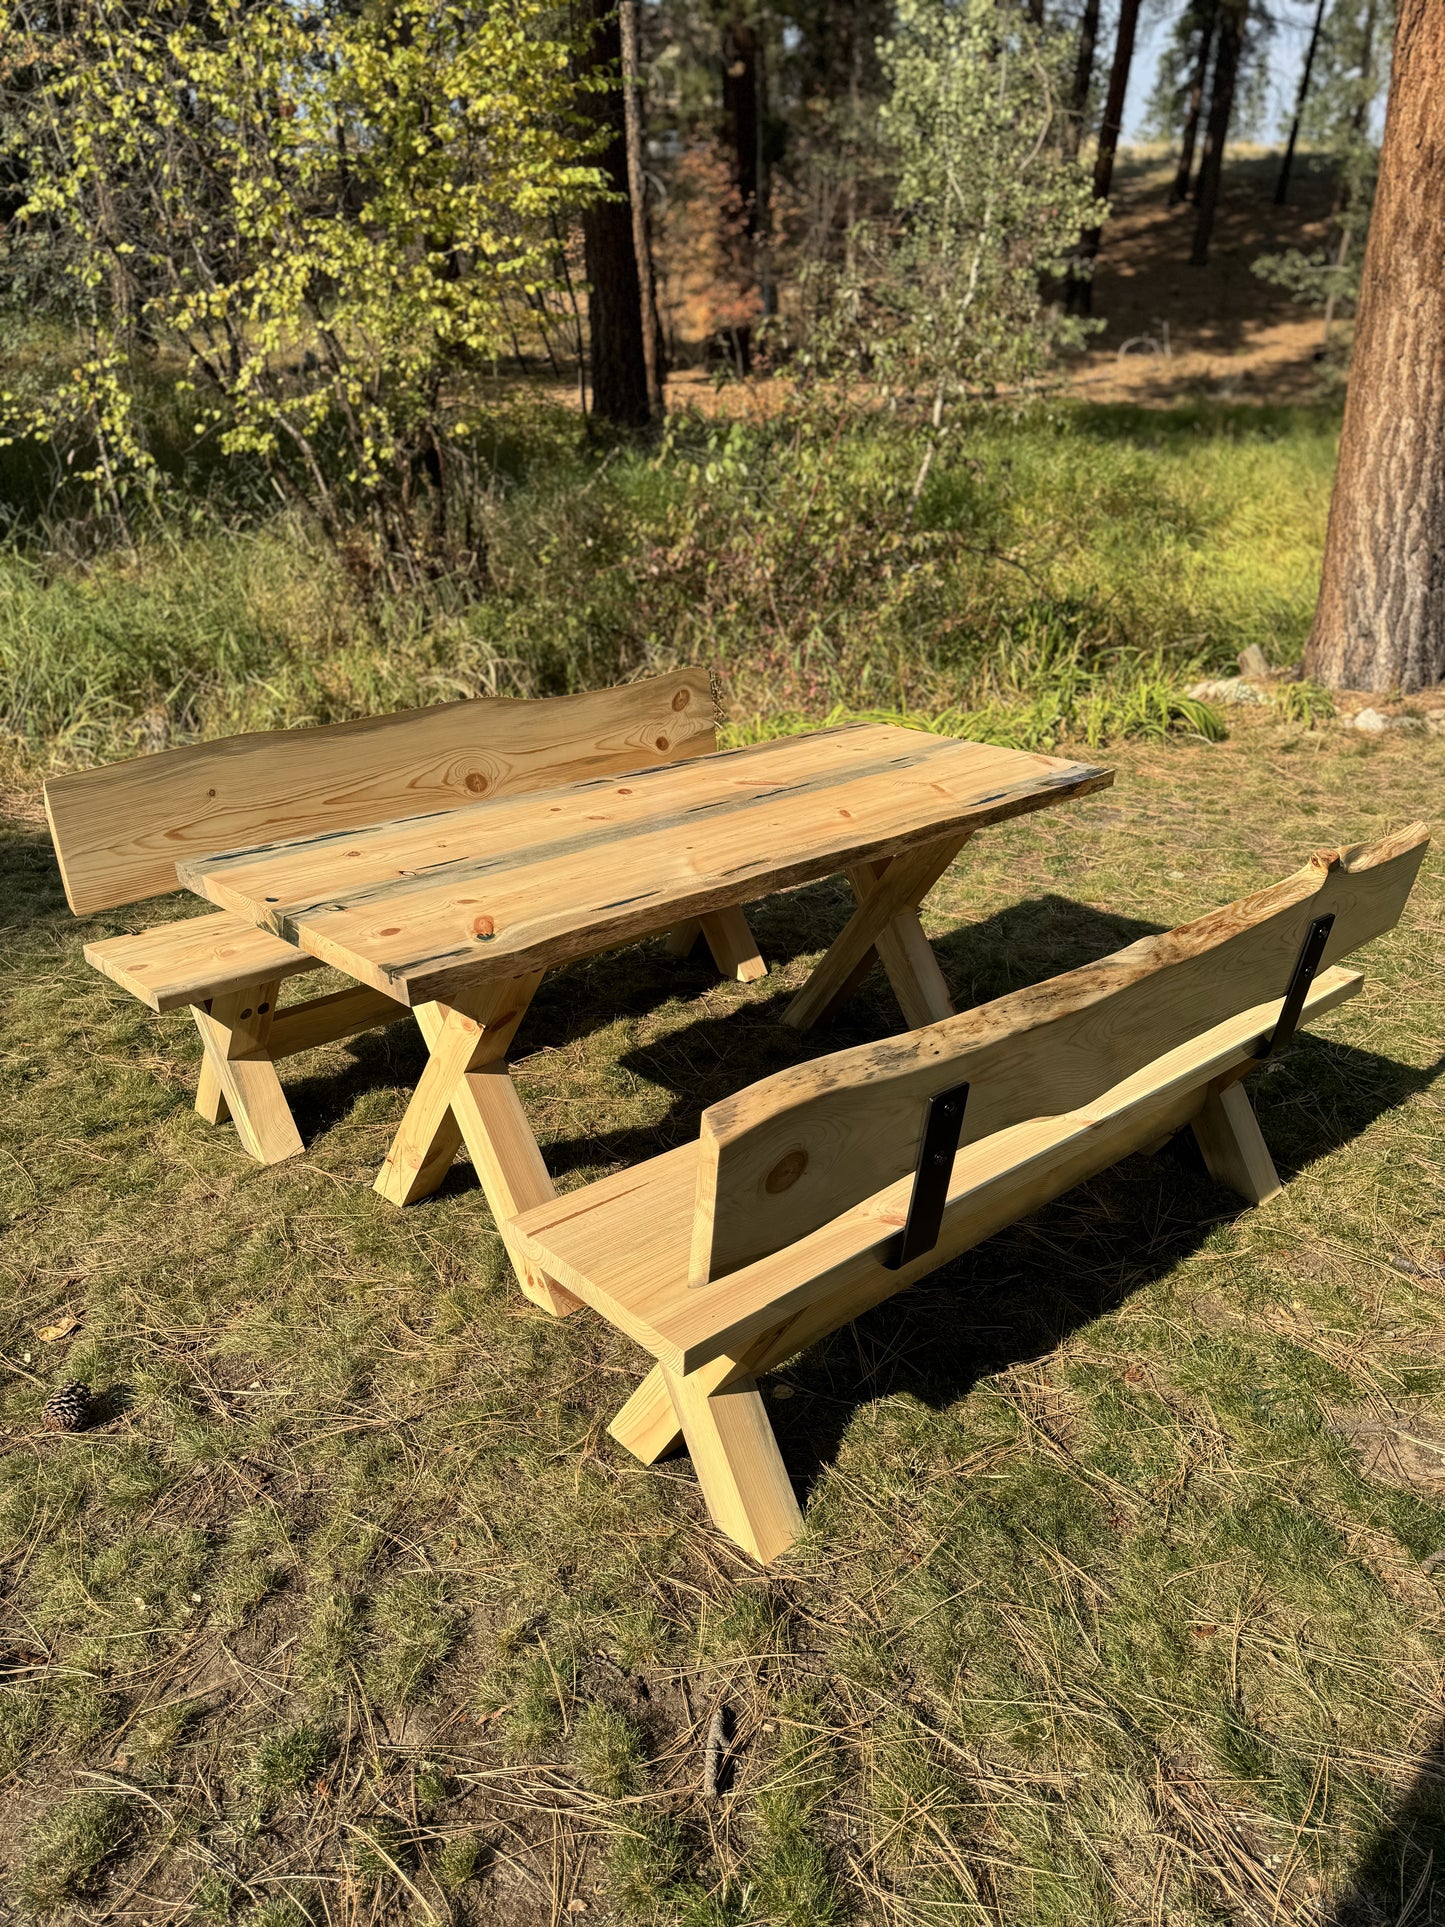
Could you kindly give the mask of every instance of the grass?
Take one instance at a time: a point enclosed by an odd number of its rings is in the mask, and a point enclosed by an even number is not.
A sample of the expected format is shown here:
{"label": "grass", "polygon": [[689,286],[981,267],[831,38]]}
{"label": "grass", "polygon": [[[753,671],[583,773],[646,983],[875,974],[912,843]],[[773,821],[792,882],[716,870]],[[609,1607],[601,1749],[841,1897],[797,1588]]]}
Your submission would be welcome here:
{"label": "grass", "polygon": [[[181,1016],[155,1021],[83,965],[80,942],[124,920],[70,918],[29,786],[0,842],[0,1362],[0,1885],[22,1917],[276,1924],[355,1919],[730,1927],[1423,1925],[1445,1915],[1444,1572],[1445,1262],[1438,971],[1445,885],[1432,857],[1403,927],[1368,953],[1368,987],[1256,1082],[1260,1118],[1288,1184],[1270,1205],[1246,1212],[1183,1158],[1132,1159],[787,1366],[766,1389],[808,1516],[802,1545],[764,1576],[709,1529],[686,1461],[641,1469],[604,1432],[642,1370],[633,1348],[588,1313],[554,1323],[521,1299],[466,1164],[423,1206],[394,1212],[369,1188],[422,1057],[402,1027],[287,1066],[306,1155],[263,1170],[189,1108],[199,1046]],[[1233,723],[1229,740],[1139,739],[1116,746],[1114,791],[980,835],[930,899],[926,919],[961,1003],[1000,994],[1282,874],[1319,843],[1368,836],[1427,812],[1445,777],[1439,737],[1367,741],[1270,710]],[[827,1035],[796,1039],[776,1015],[845,913],[842,889],[823,885],[757,907],[769,978],[744,988],[646,945],[560,973],[544,984],[517,1049],[517,1083],[563,1186],[685,1140],[706,1103],[797,1056],[896,1029],[898,1013],[874,978]],[[105,1395],[103,1423],[76,1436],[39,1428],[46,1391],[77,1377]],[[1299,447],[1200,438],[1222,492],[1235,460],[1285,472]],[[725,1789],[703,1794],[703,1739],[720,1702],[735,1718]],[[1126,470],[1171,474],[1185,431],[1145,451],[1119,430]],[[1019,464],[1063,464],[1084,428],[1036,429]],[[1228,571],[1219,555],[1197,566],[1222,608]],[[1123,560],[1070,565],[1127,587]]]}
{"label": "grass", "polygon": [[257,484],[179,468],[159,520],[139,519],[135,554],[93,549],[82,503],[44,496],[32,454],[0,450],[0,493],[22,508],[0,557],[0,744],[16,774],[255,727],[323,721],[475,693],[544,693],[607,682],[680,661],[708,660],[724,672],[740,737],[841,707],[967,717],[976,734],[1043,745],[1217,727],[1180,699],[1184,685],[1257,643],[1278,663],[1297,657],[1313,605],[1338,418],[1329,408],[1186,407],[1168,411],[1062,403],[961,423],[934,465],[915,517],[907,511],[921,443],[904,421],[783,415],[760,424],[678,418],[657,449],[580,449],[573,418],[513,408],[499,416],[493,491],[476,509],[485,529],[494,586],[479,600],[443,584],[429,608],[373,608],[296,523],[262,512]]}

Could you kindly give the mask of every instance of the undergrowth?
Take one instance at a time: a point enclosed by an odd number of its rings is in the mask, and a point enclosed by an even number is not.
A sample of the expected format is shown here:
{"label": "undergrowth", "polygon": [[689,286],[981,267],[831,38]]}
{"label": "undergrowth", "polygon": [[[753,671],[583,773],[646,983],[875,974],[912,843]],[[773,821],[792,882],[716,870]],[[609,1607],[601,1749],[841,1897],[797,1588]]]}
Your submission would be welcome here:
{"label": "undergrowth", "polygon": [[1176,733],[1219,734],[1219,716],[1182,695],[1194,677],[1227,669],[1250,642],[1281,664],[1297,656],[1312,605],[1333,457],[1334,415],[1322,410],[1203,407],[1165,412],[1059,403],[1014,416],[981,414],[944,445],[913,513],[918,431],[892,418],[787,414],[757,424],[676,417],[658,446],[582,445],[574,419],[512,404],[500,411],[490,487],[475,509],[485,536],[486,580],[438,581],[430,596],[404,604],[380,595],[357,559],[336,555],[291,516],[268,512],[249,479],[174,455],[170,485],[136,521],[133,548],[98,546],[83,503],[41,484],[39,452],[10,448],[0,463],[10,533],[0,553],[0,739],[20,771],[99,760],[245,729],[312,723],[477,694],[546,694],[609,683],[687,660],[722,670],[739,740],[815,723],[831,712],[891,714],[979,738],[1034,747]]}

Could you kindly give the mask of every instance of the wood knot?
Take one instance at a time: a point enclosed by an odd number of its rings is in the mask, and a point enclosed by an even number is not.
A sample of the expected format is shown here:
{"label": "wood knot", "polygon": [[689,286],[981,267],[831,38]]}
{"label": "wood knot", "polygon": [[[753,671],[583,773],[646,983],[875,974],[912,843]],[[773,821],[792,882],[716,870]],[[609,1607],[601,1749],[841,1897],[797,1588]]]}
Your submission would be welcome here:
{"label": "wood knot", "polygon": [[479,794],[484,792],[488,786],[486,776],[480,772],[474,771],[467,774],[465,781],[465,787],[470,793]]}
{"label": "wood knot", "polygon": [[787,1190],[804,1174],[809,1162],[808,1151],[798,1147],[785,1154],[769,1172],[764,1180],[764,1188],[770,1194],[777,1195]]}
{"label": "wood knot", "polygon": [[672,700],[672,708],[676,711],[683,711],[691,702],[691,691],[686,687],[679,689]]}
{"label": "wood knot", "polygon": [[378,934],[383,937],[388,937],[400,934],[400,926],[390,926],[380,930]]}
{"label": "wood knot", "polygon": [[661,752],[666,752],[669,747],[668,739],[664,736],[659,736],[656,740],[656,747]]}
{"label": "wood knot", "polygon": [[487,914],[482,914],[472,920],[471,928],[473,934],[479,941],[489,941],[495,936],[495,925],[493,917]]}

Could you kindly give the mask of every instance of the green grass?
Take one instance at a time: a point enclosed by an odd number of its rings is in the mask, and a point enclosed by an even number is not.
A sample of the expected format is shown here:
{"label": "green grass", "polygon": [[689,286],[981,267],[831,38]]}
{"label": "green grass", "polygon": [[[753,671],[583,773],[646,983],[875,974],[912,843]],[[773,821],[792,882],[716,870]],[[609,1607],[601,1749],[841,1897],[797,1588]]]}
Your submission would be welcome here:
{"label": "green grass", "polygon": [[[1445,879],[1431,858],[1403,928],[1367,953],[1368,987],[1255,1082],[1262,1125],[1288,1182],[1282,1197],[1245,1211],[1182,1158],[1132,1159],[791,1363],[766,1391],[808,1518],[802,1545],[764,1576],[709,1528],[686,1460],[642,1469],[605,1436],[645,1361],[595,1317],[551,1321],[520,1297],[467,1165],[432,1200],[399,1213],[370,1189],[423,1053],[401,1026],[286,1066],[306,1155],[264,1170],[190,1109],[199,1045],[183,1016],[154,1020],[83,965],[81,941],[124,920],[68,915],[31,788],[0,842],[0,1213],[0,1888],[25,1917],[267,1923],[401,1918],[537,1926],[571,1918],[682,1927],[1113,1927],[1426,1922],[1445,1913],[1445,1774],[1441,1767],[1445,1270],[1439,970]],[[1112,792],[981,834],[930,899],[925,918],[961,1003],[1000,994],[1285,873],[1320,843],[1365,837],[1429,811],[1445,780],[1439,737],[1371,742],[1272,712],[1243,718],[1223,743],[1173,738],[1120,745]],[[516,1048],[518,1089],[563,1186],[686,1140],[706,1103],[799,1056],[895,1029],[899,1016],[876,977],[827,1033],[798,1039],[777,1015],[846,912],[842,887],[821,886],[759,905],[754,920],[773,974],[744,988],[645,944],[546,981]],[[104,1423],[77,1436],[39,1428],[46,1391],[76,1377],[108,1395]],[[731,1784],[703,1795],[703,1736],[720,1701],[735,1715]],[[54,1344],[37,1336],[68,1308],[80,1323]]]}
{"label": "green grass", "polygon": [[321,721],[478,693],[546,693],[607,682],[680,661],[708,661],[723,670],[738,733],[765,733],[783,714],[815,720],[836,707],[966,716],[976,732],[1004,741],[1110,740],[1201,726],[1179,698],[1184,684],[1255,642],[1279,663],[1298,656],[1313,605],[1338,418],[1329,408],[1192,407],[1165,411],[1059,402],[1016,417],[986,414],[958,427],[936,461],[914,519],[906,511],[921,448],[917,429],[899,421],[783,415],[761,425],[677,419],[660,448],[581,449],[574,419],[515,409],[499,418],[494,489],[476,509],[486,533],[493,587],[479,599],[442,584],[429,606],[365,606],[335,561],[289,519],[262,513],[256,481],[180,471],[157,519],[140,518],[135,556],[87,547],[78,504],[49,508],[22,450],[0,451],[0,491],[18,506],[10,540],[0,551],[0,741],[21,773],[250,728]]}

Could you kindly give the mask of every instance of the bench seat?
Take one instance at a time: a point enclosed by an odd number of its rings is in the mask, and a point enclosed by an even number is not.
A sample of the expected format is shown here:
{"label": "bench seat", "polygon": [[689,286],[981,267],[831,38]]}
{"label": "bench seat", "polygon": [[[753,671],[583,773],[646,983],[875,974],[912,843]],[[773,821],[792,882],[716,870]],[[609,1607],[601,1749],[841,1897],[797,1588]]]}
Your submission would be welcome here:
{"label": "bench seat", "polygon": [[1214,1180],[1259,1205],[1282,1189],[1242,1080],[1288,1045],[1295,1029],[1355,995],[1363,979],[1338,961],[1396,926],[1429,839],[1420,824],[1368,845],[1322,852],[1281,883],[1067,973],[908,1033],[788,1067],[704,1110],[697,1141],[511,1216],[508,1245],[532,1274],[598,1312],[657,1361],[608,1428],[612,1437],[647,1464],[685,1442],[714,1525],[764,1565],[795,1542],[803,1523],[757,1380],[833,1331],[1132,1153],[1154,1151],[1188,1127]]}
{"label": "bench seat", "polygon": [[84,957],[95,968],[158,1014],[208,1001],[225,993],[323,968],[321,961],[235,913],[222,911],[85,944]]}

